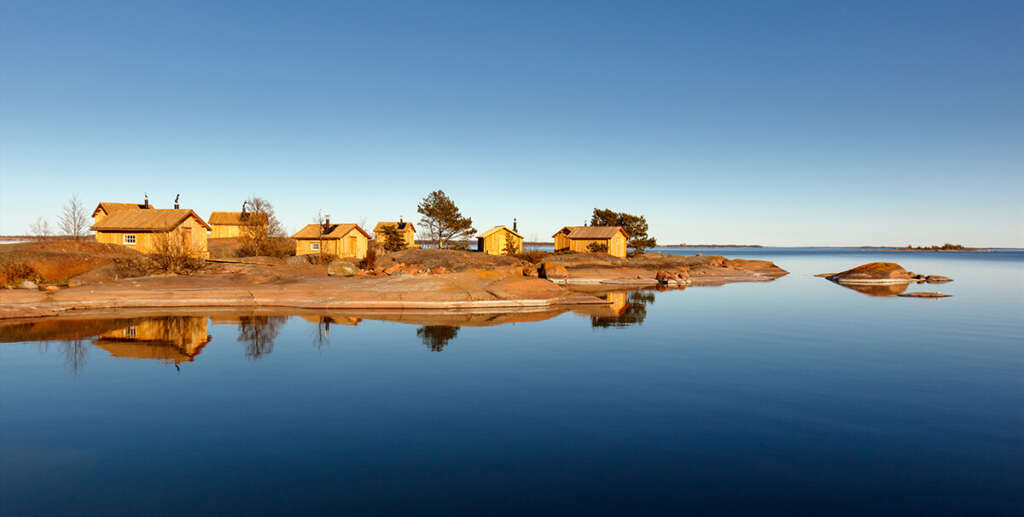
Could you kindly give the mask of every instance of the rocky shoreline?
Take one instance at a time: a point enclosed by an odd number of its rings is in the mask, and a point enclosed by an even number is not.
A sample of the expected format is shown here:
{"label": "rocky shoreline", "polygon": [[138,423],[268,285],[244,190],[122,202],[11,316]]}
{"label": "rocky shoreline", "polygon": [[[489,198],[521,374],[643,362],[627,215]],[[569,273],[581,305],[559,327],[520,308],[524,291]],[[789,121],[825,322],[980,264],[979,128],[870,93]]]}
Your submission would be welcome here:
{"label": "rocky shoreline", "polygon": [[608,305],[609,301],[592,294],[571,289],[573,285],[597,285],[622,288],[639,288],[657,286],[719,285],[730,282],[766,282],[788,273],[767,261],[730,260],[717,256],[682,257],[652,253],[629,259],[593,254],[548,254],[538,264],[511,257],[493,257],[475,253],[444,250],[406,250],[385,256],[370,272],[342,262],[325,265],[297,264],[278,261],[212,263],[193,275],[151,275],[129,278],[103,277],[71,287],[41,286],[35,289],[0,289],[0,319],[44,317],[76,312],[118,309],[176,309],[194,307],[270,308],[330,310],[451,311],[496,310],[540,310],[559,307]]}

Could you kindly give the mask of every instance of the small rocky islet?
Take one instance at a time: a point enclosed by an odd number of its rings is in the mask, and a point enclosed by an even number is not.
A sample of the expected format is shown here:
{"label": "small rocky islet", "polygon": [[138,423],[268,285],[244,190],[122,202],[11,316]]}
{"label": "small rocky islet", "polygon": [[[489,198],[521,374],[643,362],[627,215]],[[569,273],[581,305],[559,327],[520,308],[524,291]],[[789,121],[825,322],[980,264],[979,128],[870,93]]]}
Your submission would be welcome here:
{"label": "small rocky islet", "polygon": [[890,262],[871,262],[837,273],[826,273],[815,275],[870,296],[892,296],[922,298],[943,298],[952,296],[947,294],[935,292],[917,292],[905,293],[906,288],[913,283],[921,283],[938,284],[952,282],[951,278],[940,275],[927,275],[915,273],[907,270],[898,264]]}

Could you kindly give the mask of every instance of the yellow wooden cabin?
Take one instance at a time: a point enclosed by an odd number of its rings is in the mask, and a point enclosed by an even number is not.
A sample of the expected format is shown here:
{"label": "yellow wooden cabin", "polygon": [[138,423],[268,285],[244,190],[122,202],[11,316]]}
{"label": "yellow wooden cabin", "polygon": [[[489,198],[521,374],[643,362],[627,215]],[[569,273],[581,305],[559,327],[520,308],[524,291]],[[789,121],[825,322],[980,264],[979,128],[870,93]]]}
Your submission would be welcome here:
{"label": "yellow wooden cabin", "polygon": [[129,210],[138,210],[153,209],[152,205],[148,204],[148,199],[144,204],[130,203],[100,202],[94,210],[92,216],[95,224],[100,222],[105,218],[114,213]]}
{"label": "yellow wooden cabin", "polygon": [[511,229],[503,225],[498,225],[482,233],[477,236],[478,250],[487,254],[494,255],[504,255],[506,252],[506,247],[509,242],[513,244],[517,253],[523,252],[523,236]]}
{"label": "yellow wooden cabin", "polygon": [[210,214],[208,221],[211,228],[209,238],[237,238],[243,236],[246,228],[252,226],[260,227],[265,235],[268,224],[268,218],[266,213],[260,212],[225,212],[215,211]]}
{"label": "yellow wooden cabin", "polygon": [[397,227],[402,238],[406,248],[413,248],[417,247],[415,240],[415,229],[413,224],[409,222],[400,221],[396,222],[390,221],[382,221],[377,223],[374,228],[374,242],[379,245],[383,246],[386,242],[386,235],[383,228],[390,227]]}
{"label": "yellow wooden cabin", "polygon": [[332,224],[328,221],[322,225],[316,223],[307,225],[292,237],[296,242],[296,255],[308,255],[321,254],[342,257],[352,257],[361,259],[366,257],[369,241],[369,234],[357,224]]}
{"label": "yellow wooden cabin", "polygon": [[160,209],[150,208],[116,211],[104,217],[92,226],[97,242],[123,245],[145,253],[155,253],[165,243],[174,246],[181,246],[190,256],[208,259],[207,232],[211,227],[190,209]]}
{"label": "yellow wooden cabin", "polygon": [[620,226],[565,226],[553,235],[555,251],[568,250],[581,253],[592,252],[588,247],[592,244],[603,245],[607,247],[607,254],[624,259],[627,255],[627,244],[629,236]]}

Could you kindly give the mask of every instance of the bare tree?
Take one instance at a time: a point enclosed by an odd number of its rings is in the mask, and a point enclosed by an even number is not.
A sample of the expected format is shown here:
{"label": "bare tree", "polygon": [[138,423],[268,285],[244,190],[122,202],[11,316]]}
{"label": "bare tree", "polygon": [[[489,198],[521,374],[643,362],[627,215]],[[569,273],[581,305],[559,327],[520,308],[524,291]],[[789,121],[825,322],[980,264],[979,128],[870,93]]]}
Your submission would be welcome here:
{"label": "bare tree", "polygon": [[62,232],[76,240],[86,235],[89,227],[89,218],[87,210],[76,193],[64,205],[63,210],[59,218],[59,227]]}
{"label": "bare tree", "polygon": [[269,201],[256,196],[252,196],[243,203],[243,211],[241,216],[242,230],[240,237],[241,245],[240,253],[246,256],[289,254],[289,250],[286,242],[283,247],[281,241],[284,236],[284,230],[280,222],[276,217],[273,207]]}
{"label": "bare tree", "polygon": [[30,234],[39,240],[43,240],[52,234],[52,230],[47,220],[42,217],[38,217],[30,226]]}

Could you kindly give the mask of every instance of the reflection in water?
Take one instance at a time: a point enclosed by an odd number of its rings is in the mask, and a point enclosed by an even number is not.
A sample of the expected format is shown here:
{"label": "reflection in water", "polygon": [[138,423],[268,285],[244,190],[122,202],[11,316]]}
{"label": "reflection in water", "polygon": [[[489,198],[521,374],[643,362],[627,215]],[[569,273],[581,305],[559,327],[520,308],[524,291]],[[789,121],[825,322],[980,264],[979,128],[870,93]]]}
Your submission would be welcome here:
{"label": "reflection in water", "polygon": [[910,283],[884,284],[845,284],[834,282],[837,285],[853,290],[866,295],[879,297],[884,296],[894,296],[903,293],[908,287]]}
{"label": "reflection in water", "polygon": [[304,315],[300,317],[305,321],[316,324],[316,328],[313,340],[314,347],[318,349],[330,343],[331,325],[355,326],[362,321],[362,318],[349,316],[330,316],[320,315],[316,316]]}
{"label": "reflection in water", "polygon": [[80,372],[86,363],[88,348],[83,340],[76,339],[76,340],[61,342],[60,347],[65,359],[65,363],[76,376]]}
{"label": "reflection in water", "polygon": [[253,315],[255,316],[240,316],[238,323],[238,335],[237,340],[245,345],[245,356],[251,359],[258,359],[272,352],[274,343],[280,331],[281,326],[288,320],[287,316]]}
{"label": "reflection in water", "polygon": [[438,352],[442,351],[449,341],[456,337],[460,328],[457,326],[430,325],[417,328],[416,334],[422,339],[423,344],[427,346],[431,351]]}
{"label": "reflection in water", "polygon": [[609,314],[591,315],[591,325],[598,328],[623,327],[642,324],[646,318],[647,312],[646,305],[654,303],[655,296],[653,292],[647,291],[633,291],[629,292],[612,292],[603,296],[612,303],[608,306]]}
{"label": "reflection in water", "polygon": [[117,328],[100,333],[92,342],[95,346],[108,352],[111,356],[121,358],[160,360],[168,364],[179,364],[185,362],[192,362],[210,340],[206,317],[182,316],[163,317],[128,320]]}

